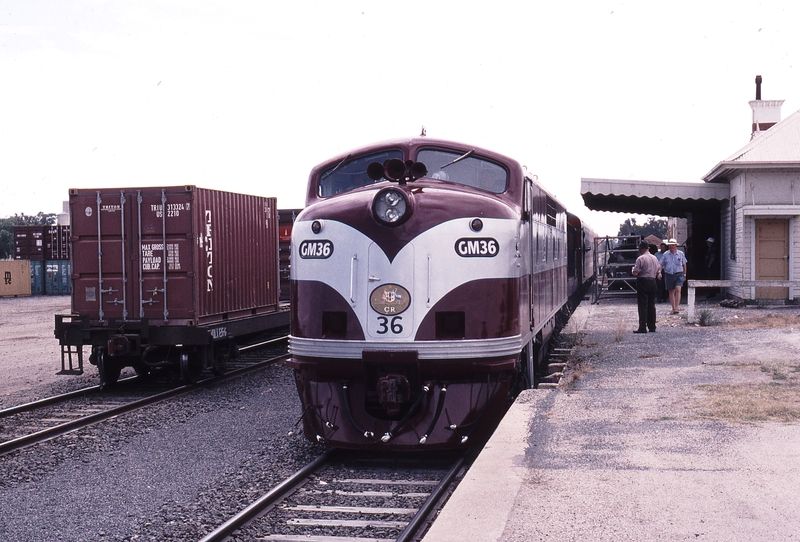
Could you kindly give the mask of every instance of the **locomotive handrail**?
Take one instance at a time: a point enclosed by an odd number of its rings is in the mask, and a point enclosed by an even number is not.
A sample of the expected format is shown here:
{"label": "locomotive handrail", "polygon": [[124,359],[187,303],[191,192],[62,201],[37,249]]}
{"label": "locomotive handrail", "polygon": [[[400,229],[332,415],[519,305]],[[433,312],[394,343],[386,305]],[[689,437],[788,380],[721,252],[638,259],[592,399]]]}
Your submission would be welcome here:
{"label": "locomotive handrail", "polygon": [[427,256],[428,269],[427,284],[427,299],[426,306],[429,307],[431,306],[431,300],[432,266],[431,256],[429,253]]}
{"label": "locomotive handrail", "polygon": [[354,298],[354,291],[355,287],[354,283],[355,279],[355,266],[357,259],[357,255],[353,255],[351,260],[350,287],[350,293],[349,297],[352,304],[355,305],[356,301]]}

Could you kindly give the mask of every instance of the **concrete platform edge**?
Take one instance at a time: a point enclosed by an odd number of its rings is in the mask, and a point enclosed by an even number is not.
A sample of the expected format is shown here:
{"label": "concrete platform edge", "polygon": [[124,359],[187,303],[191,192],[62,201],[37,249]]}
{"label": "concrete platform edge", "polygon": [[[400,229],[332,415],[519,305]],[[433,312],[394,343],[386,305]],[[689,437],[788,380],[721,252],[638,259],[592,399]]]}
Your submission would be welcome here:
{"label": "concrete platform edge", "polygon": [[491,541],[499,540],[504,531],[518,493],[527,473],[525,457],[528,446],[529,433],[519,429],[530,427],[530,421],[535,415],[537,401],[559,390],[524,390],[509,410],[475,462],[457,488],[424,538],[422,542],[463,542],[465,533],[469,533],[469,540]]}

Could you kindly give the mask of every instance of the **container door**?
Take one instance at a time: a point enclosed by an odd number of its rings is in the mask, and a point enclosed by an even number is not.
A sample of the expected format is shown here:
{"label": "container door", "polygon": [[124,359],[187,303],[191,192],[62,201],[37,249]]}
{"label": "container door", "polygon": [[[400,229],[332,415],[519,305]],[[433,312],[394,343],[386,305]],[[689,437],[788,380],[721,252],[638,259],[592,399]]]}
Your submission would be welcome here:
{"label": "container door", "polygon": [[101,320],[114,319],[127,319],[131,313],[131,291],[128,260],[130,249],[130,203],[122,190],[106,192],[87,190],[72,193],[70,201],[73,236],[74,285],[73,308],[76,312]]}
{"label": "container door", "polygon": [[135,288],[132,294],[136,300],[136,312],[139,318],[168,321],[189,319],[193,317],[193,297],[191,272],[192,266],[192,220],[193,204],[191,192],[160,189],[138,190],[134,197],[136,201],[136,215],[133,219],[133,252],[130,257],[135,264],[132,269]]}
{"label": "container door", "polygon": [[102,320],[115,319],[124,320],[188,318],[193,300],[190,271],[192,267],[191,254],[192,246],[191,193],[181,189],[131,189],[113,191],[76,190],[71,196],[74,278],[73,307],[76,312]]}

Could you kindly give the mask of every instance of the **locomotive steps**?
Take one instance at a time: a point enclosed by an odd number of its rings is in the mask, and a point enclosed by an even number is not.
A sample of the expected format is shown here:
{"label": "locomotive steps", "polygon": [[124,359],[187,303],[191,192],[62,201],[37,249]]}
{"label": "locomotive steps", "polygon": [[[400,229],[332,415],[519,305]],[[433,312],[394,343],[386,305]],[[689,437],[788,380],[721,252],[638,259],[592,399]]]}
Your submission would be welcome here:
{"label": "locomotive steps", "polygon": [[538,384],[538,389],[550,389],[558,387],[565,370],[571,354],[572,348],[554,347],[549,355],[546,370],[546,375],[541,377]]}

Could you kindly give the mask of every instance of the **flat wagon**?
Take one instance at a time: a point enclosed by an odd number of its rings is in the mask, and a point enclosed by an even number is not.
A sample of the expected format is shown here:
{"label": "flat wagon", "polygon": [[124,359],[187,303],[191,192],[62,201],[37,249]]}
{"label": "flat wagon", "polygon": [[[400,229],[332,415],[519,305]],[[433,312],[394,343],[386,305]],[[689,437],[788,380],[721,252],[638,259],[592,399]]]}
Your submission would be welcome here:
{"label": "flat wagon", "polygon": [[279,303],[278,222],[276,199],[207,189],[191,186],[109,189],[70,189],[69,210],[71,217],[72,312],[68,315],[56,315],[55,332],[64,352],[75,353],[81,358],[84,345],[91,346],[90,363],[97,364],[102,384],[115,384],[123,367],[132,367],[141,375],[160,369],[178,370],[186,381],[193,382],[205,367],[223,373],[227,361],[236,354],[238,340],[289,325],[288,308]]}

